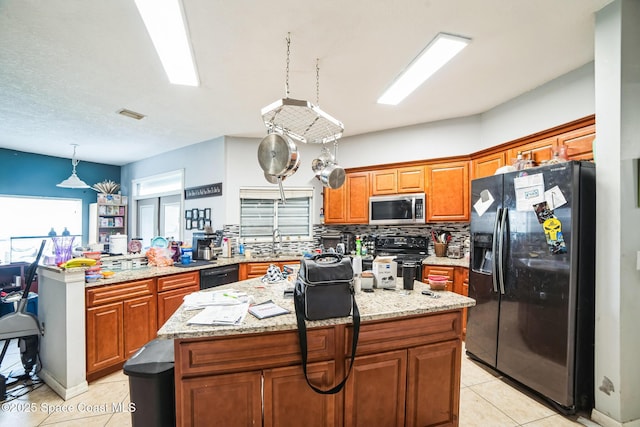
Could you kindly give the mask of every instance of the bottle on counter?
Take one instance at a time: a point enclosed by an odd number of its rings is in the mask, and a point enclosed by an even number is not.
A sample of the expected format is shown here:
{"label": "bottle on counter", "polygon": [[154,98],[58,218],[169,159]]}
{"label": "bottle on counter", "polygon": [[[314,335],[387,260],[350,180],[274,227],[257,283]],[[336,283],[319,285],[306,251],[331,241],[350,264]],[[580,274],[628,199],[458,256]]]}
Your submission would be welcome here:
{"label": "bottle on counter", "polygon": [[517,170],[522,170],[524,167],[523,163],[524,161],[522,154],[523,153],[519,151],[518,153],[517,151],[517,156],[513,163],[513,167]]}
{"label": "bottle on counter", "polygon": [[230,258],[231,256],[231,243],[229,238],[228,237],[224,237],[222,243],[222,256],[226,258]]}
{"label": "bottle on counter", "polygon": [[49,237],[53,237],[57,236],[57,234],[53,227],[52,227],[48,234]]}
{"label": "bottle on counter", "polygon": [[362,242],[360,236],[356,236],[356,256],[361,256],[362,254]]}

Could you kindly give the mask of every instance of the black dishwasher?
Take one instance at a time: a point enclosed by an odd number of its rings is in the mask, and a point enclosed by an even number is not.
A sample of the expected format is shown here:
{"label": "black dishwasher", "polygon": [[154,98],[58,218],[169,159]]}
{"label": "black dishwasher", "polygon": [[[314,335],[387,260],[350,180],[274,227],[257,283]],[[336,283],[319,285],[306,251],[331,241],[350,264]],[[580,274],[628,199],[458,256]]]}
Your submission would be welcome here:
{"label": "black dishwasher", "polygon": [[239,278],[239,264],[228,265],[200,270],[200,289],[205,289],[230,283],[237,282]]}

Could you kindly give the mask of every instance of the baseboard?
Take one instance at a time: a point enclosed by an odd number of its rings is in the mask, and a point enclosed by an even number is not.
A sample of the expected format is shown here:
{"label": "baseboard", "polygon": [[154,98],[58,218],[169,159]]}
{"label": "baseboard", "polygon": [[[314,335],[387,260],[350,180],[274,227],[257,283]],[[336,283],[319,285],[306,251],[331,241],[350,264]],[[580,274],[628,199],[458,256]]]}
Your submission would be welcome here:
{"label": "baseboard", "polygon": [[85,392],[88,391],[88,384],[86,380],[73,387],[67,388],[62,385],[50,374],[43,368],[37,375],[54,391],[61,397],[65,400],[68,400]]}
{"label": "baseboard", "polygon": [[637,419],[625,422],[620,422],[600,412],[593,408],[591,415],[591,420],[598,423],[601,427],[640,427],[640,419]]}

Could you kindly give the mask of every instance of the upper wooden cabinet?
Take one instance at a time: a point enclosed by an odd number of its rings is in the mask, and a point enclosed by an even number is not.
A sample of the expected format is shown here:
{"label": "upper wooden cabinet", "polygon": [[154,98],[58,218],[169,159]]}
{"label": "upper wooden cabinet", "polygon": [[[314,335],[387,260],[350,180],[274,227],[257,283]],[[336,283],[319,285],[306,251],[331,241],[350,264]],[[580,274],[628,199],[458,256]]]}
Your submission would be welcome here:
{"label": "upper wooden cabinet", "polygon": [[371,171],[371,195],[388,195],[404,193],[420,193],[425,192],[425,167],[421,166],[413,166]]}
{"label": "upper wooden cabinet", "polygon": [[394,194],[398,193],[397,188],[398,178],[397,169],[388,169],[384,170],[375,170],[371,172],[371,195],[383,195]]}
{"label": "upper wooden cabinet", "polygon": [[593,160],[593,142],[595,138],[595,125],[591,125],[586,127],[562,134],[558,136],[558,150],[565,148],[566,154],[568,160]]}
{"label": "upper wooden cabinet", "polygon": [[411,167],[403,167],[397,169],[397,193],[425,193],[425,166],[413,166]]}
{"label": "upper wooden cabinet", "polygon": [[327,224],[341,224],[346,223],[347,214],[346,213],[346,185],[343,185],[337,189],[325,188],[323,190],[324,221]]}
{"label": "upper wooden cabinet", "polygon": [[515,147],[508,151],[508,155],[507,164],[513,164],[517,157],[518,152],[521,152],[524,160],[533,160],[533,166],[539,165],[544,161],[548,161],[553,157],[553,153],[557,150],[557,137],[554,136]]}
{"label": "upper wooden cabinet", "polygon": [[506,152],[498,152],[496,153],[489,154],[472,159],[472,179],[480,178],[488,176],[494,175],[497,169],[506,165]]}
{"label": "upper wooden cabinet", "polygon": [[370,174],[367,172],[348,173],[345,178],[346,196],[346,222],[356,224],[364,224],[368,223],[369,215],[369,178]]}
{"label": "upper wooden cabinet", "polygon": [[428,189],[427,194],[427,222],[440,221],[469,221],[469,161],[458,161],[446,163],[426,165]]}
{"label": "upper wooden cabinet", "polygon": [[364,224],[368,223],[369,212],[368,211],[368,203],[370,192],[369,172],[355,172],[346,174],[344,185],[337,189],[324,188],[324,211],[326,224],[343,224],[347,223],[358,224]]}

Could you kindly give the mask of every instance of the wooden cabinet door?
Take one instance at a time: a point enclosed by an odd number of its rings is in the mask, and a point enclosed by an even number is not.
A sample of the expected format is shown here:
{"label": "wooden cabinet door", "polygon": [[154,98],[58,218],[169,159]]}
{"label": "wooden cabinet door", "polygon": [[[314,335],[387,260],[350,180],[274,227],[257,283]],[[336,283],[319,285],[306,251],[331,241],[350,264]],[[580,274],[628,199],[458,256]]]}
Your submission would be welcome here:
{"label": "wooden cabinet door", "polygon": [[408,349],[408,360],[406,416],[406,427],[423,426],[457,426],[459,414],[461,354],[461,344],[460,339]]}
{"label": "wooden cabinet door", "polygon": [[270,262],[252,262],[245,264],[246,275],[246,279],[260,277],[264,276],[267,272],[268,269],[271,264]]}
{"label": "wooden cabinet door", "polygon": [[557,137],[554,136],[522,145],[509,150],[508,155],[507,164],[513,164],[513,163],[517,157],[517,153],[521,152],[525,160],[529,159],[533,161],[533,166],[540,165],[544,160],[549,160],[553,157],[553,153],[557,150]]}
{"label": "wooden cabinet door", "polygon": [[[344,389],[344,427],[359,426],[365,427],[376,426],[403,426],[405,418],[405,404],[407,380],[407,350],[398,350],[389,352],[357,357],[354,363],[353,369]],[[349,363],[348,359],[345,363]]]}
{"label": "wooden cabinet door", "polygon": [[347,222],[346,204],[346,199],[347,197],[346,184],[337,189],[323,188],[324,223],[329,224],[342,224]]}
{"label": "wooden cabinet door", "polygon": [[152,295],[123,301],[123,322],[124,352],[124,358],[127,359],[148,342],[152,340],[156,337],[157,328],[156,295]]}
{"label": "wooden cabinet door", "polygon": [[[340,425],[340,415],[336,409],[337,394],[325,395],[317,393],[310,388],[305,379],[302,367],[298,366],[270,369],[264,370],[264,427],[296,427],[300,426],[311,427],[327,427]],[[335,375],[335,362],[327,361],[307,365],[307,370],[310,381],[315,385],[323,389],[328,389],[334,385]]]}
{"label": "wooden cabinet door", "polygon": [[347,192],[346,203],[347,208],[346,219],[346,223],[363,224],[367,224],[369,220],[369,172],[360,172],[358,173],[350,173],[346,175],[345,187]]}
{"label": "wooden cabinet door", "polygon": [[412,167],[403,167],[397,169],[397,189],[398,193],[425,193],[425,170],[424,166],[414,166]]}
{"label": "wooden cabinet door", "polygon": [[448,278],[446,290],[449,291],[455,292],[455,284],[454,280],[455,274],[455,268],[453,267],[440,266],[430,265],[423,265],[423,282],[428,284],[428,275],[436,275],[445,276]]}
{"label": "wooden cabinet door", "polygon": [[558,136],[558,150],[564,147],[566,151],[567,160],[593,160],[593,142],[595,138],[595,125],[591,125],[580,129],[562,134]]}
{"label": "wooden cabinet door", "polygon": [[494,175],[497,169],[506,165],[506,152],[500,152],[485,155],[472,160],[472,179],[480,178],[488,176]]}
{"label": "wooden cabinet door", "polygon": [[87,372],[89,373],[98,371],[124,361],[123,316],[123,304],[119,302],[86,309],[86,320]]}
{"label": "wooden cabinet door", "polygon": [[397,169],[387,169],[385,170],[377,170],[371,172],[371,195],[378,195],[397,194]]}
{"label": "wooden cabinet door", "polygon": [[427,165],[427,172],[428,195],[427,208],[427,222],[442,221],[469,221],[469,161],[462,161],[439,164]]}
{"label": "wooden cabinet door", "polygon": [[182,303],[185,295],[199,291],[199,285],[192,285],[186,287],[158,293],[157,300],[157,326],[159,330],[164,324],[179,307]]}
{"label": "wooden cabinet door", "polygon": [[435,265],[424,265],[423,270],[424,274],[423,275],[426,281],[428,275],[439,275],[448,277],[448,280],[453,281],[454,279],[454,273],[455,269],[454,267],[450,267]]}
{"label": "wooden cabinet door", "polygon": [[157,292],[161,292],[175,289],[179,289],[187,287],[192,287],[195,285],[199,287],[199,271],[193,271],[191,272],[181,273],[157,278]]}
{"label": "wooden cabinet door", "polygon": [[181,380],[183,389],[176,395],[176,426],[209,426],[213,425],[229,427],[262,426],[262,398],[261,391],[262,375],[260,371],[209,376]]}

